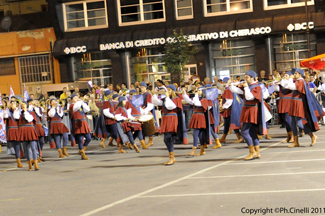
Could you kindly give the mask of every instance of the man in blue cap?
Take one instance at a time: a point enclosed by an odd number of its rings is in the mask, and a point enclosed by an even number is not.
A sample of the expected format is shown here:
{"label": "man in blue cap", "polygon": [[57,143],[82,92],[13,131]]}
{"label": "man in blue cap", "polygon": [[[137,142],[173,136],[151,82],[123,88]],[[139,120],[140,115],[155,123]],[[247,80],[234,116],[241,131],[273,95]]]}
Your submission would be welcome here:
{"label": "man in blue cap", "polygon": [[296,69],[294,74],[295,82],[291,79],[287,80],[282,79],[280,84],[285,88],[292,90],[291,108],[288,113],[291,118],[291,126],[294,137],[294,143],[287,147],[299,147],[298,136],[298,128],[303,129],[311,138],[311,142],[310,146],[313,146],[316,142],[317,136],[312,133],[320,129],[318,123],[324,114],[322,108],[318,102],[314,95],[309,89],[307,85],[304,80],[304,71],[301,69]]}
{"label": "man in blue cap", "polygon": [[[159,121],[156,117],[155,113],[155,109],[152,100],[152,96],[147,90],[147,86],[146,82],[142,81],[140,84],[140,86],[141,94],[143,95],[144,103],[143,102],[142,108],[144,112],[144,114],[148,114],[151,113],[154,117],[155,121],[156,131],[159,132],[160,130],[157,122]],[[149,147],[153,145],[153,135],[150,135],[149,138],[148,142],[146,145],[146,147]]]}
{"label": "man in blue cap", "polygon": [[[242,122],[241,132],[242,136],[245,140],[249,148],[249,155],[244,160],[251,160],[257,158],[258,160],[261,156],[259,150],[260,149],[258,135],[265,135],[267,132],[265,118],[263,100],[262,88],[258,84],[256,80],[257,75],[255,71],[250,70],[245,73],[245,81],[246,81],[243,85],[244,89],[244,93],[242,90],[238,89],[235,93],[244,94],[244,103],[241,114],[240,118],[240,122]],[[234,87],[232,91],[236,89]]]}
{"label": "man in blue cap", "polygon": [[[285,142],[289,143],[294,141],[294,139],[291,127],[291,118],[288,114],[291,108],[291,104],[292,90],[284,88],[280,85],[275,84],[274,87],[275,91],[279,92],[279,98],[277,111],[279,115],[279,121],[284,122],[285,127],[287,132],[287,138]],[[286,71],[283,78],[285,80],[289,80],[292,75],[291,71]]]}

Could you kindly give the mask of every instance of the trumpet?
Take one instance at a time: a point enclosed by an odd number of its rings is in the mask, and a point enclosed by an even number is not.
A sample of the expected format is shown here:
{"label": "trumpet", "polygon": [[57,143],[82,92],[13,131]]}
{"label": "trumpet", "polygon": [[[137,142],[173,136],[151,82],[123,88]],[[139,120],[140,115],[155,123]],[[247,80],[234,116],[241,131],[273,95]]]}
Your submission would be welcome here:
{"label": "trumpet", "polygon": [[40,103],[40,107],[41,107],[45,108],[45,104],[46,103],[42,102]]}
{"label": "trumpet", "polygon": [[20,106],[20,101],[21,100],[17,99],[15,101],[18,107],[19,104]]}
{"label": "trumpet", "polygon": [[5,110],[6,109],[5,105],[1,105],[0,108],[1,110]]}
{"label": "trumpet", "polygon": [[64,100],[61,100],[60,99],[59,104],[61,107],[65,105],[65,101]]}

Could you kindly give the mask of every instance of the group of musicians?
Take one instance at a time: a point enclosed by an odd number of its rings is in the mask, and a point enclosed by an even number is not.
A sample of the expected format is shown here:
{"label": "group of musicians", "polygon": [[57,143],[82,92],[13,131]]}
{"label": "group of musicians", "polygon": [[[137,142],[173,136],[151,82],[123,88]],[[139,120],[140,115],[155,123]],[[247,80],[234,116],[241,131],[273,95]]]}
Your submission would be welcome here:
{"label": "group of musicians", "polygon": [[[222,94],[220,90],[210,84],[203,85],[193,94],[189,95],[183,90],[179,93],[173,84],[166,86],[167,90],[163,93],[149,92],[145,82],[140,83],[141,93],[130,89],[128,97],[106,90],[104,94],[103,107],[95,127],[94,135],[102,139],[100,145],[106,149],[105,142],[109,138],[109,145],[114,147],[113,140],[119,145],[118,153],[127,153],[122,148],[126,146],[140,153],[140,149],[135,142],[135,138],[139,139],[142,149],[146,149],[153,144],[153,137],[156,132],[164,134],[164,142],[169,153],[169,159],[164,165],[171,165],[175,163],[174,146],[175,138],[181,138],[183,144],[187,144],[187,131],[183,109],[183,105],[190,105],[194,111],[188,126],[193,130],[193,146],[189,156],[199,156],[205,154],[205,149],[214,139],[215,145],[211,148],[216,149],[222,147],[221,143],[225,143],[229,130],[234,130],[237,137],[236,143],[246,142],[249,149],[249,154],[244,160],[261,159],[259,144],[260,135],[268,135],[268,122],[271,116],[270,109],[265,100],[269,95],[268,91],[264,84],[257,81],[257,74],[250,70],[245,73],[245,80],[241,82],[224,77],[225,89],[221,96],[221,101],[211,95],[213,89],[217,91],[217,95]],[[91,110],[86,102],[81,100],[77,94],[72,94],[70,103],[66,112],[70,112],[70,129],[63,122],[64,110],[55,98],[51,98],[47,112],[33,99],[17,104],[15,98],[10,98],[10,107],[3,112],[7,127],[7,141],[14,147],[17,167],[22,168],[20,152],[23,152],[31,171],[33,164],[35,170],[39,170],[38,163],[42,161],[42,151],[45,133],[41,123],[43,112],[46,112],[49,130],[49,137],[50,146],[56,146],[60,158],[67,156],[68,132],[71,131],[71,143],[78,146],[81,159],[86,160],[90,159],[86,156],[86,149],[91,140],[91,131],[86,120],[86,114]],[[288,137],[285,142],[294,142],[287,147],[298,147],[298,127],[311,137],[311,147],[316,143],[317,136],[313,133],[320,129],[318,122],[325,114],[320,105],[304,80],[304,70],[294,68],[290,71],[287,71],[282,79],[272,83],[279,94],[278,112],[281,120],[285,124]],[[217,133],[219,129],[220,115],[224,120],[224,128],[222,137],[219,141]],[[161,110],[161,121],[159,126],[155,111],[155,105]],[[136,102],[136,95],[142,95],[141,103]],[[200,152],[196,154],[199,140],[200,142]],[[145,121],[140,120],[144,116],[150,116]],[[145,144],[145,135],[150,139]],[[21,143],[24,151],[20,151]]]}

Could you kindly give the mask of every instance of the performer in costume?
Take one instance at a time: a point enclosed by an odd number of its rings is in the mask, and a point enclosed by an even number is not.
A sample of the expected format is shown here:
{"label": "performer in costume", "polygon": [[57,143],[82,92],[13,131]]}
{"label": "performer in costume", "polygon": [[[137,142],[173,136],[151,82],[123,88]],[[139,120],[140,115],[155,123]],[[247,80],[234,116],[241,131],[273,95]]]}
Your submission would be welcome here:
{"label": "performer in costume", "polygon": [[[91,140],[91,136],[90,133],[91,131],[87,123],[86,118],[86,114],[84,114],[90,111],[90,110],[89,106],[81,100],[79,98],[77,94],[72,94],[71,97],[71,101],[72,103],[69,108],[70,116],[72,124],[72,132],[75,138],[78,145],[79,151],[80,156],[81,154],[81,159],[86,160],[90,159],[86,156],[85,151],[87,147]],[[86,138],[85,140],[84,142],[84,138]]]}
{"label": "performer in costume", "polygon": [[[39,170],[39,168],[37,162],[37,152],[38,154],[37,146],[38,134],[37,136],[36,130],[34,124],[36,121],[33,116],[28,111],[27,104],[26,102],[22,102],[21,107],[21,112],[19,120],[19,131],[20,139],[17,141],[21,141],[27,150],[26,153],[27,162],[29,166],[29,171],[32,170],[32,163],[34,163],[34,167],[35,171]],[[32,158],[30,158],[29,152],[31,151],[32,153]]]}
{"label": "performer in costume", "polygon": [[[247,81],[243,84],[244,90],[244,103],[241,114],[240,118],[240,122],[242,122],[241,133],[247,144],[249,148],[249,155],[244,160],[250,160],[261,157],[259,150],[260,149],[258,135],[263,135],[267,133],[265,118],[264,103],[263,99],[262,90],[258,83],[255,79],[256,79],[257,75],[254,71],[249,70],[245,74],[245,81]],[[241,94],[242,90],[233,86],[232,91]]]}
{"label": "performer in costume", "polygon": [[[54,138],[57,150],[60,158],[65,158],[65,156],[69,156],[68,152],[67,154],[68,134],[69,130],[68,129],[64,124],[62,120],[64,115],[62,108],[58,104],[58,103],[55,99],[51,99],[50,103],[51,107],[48,111],[48,116],[50,128],[49,132],[53,138]],[[61,139],[63,139],[63,151],[61,148]]]}
{"label": "performer in costume", "polygon": [[[214,138],[216,145],[211,148],[216,149],[222,147],[217,134],[217,131],[219,131],[219,122],[220,116],[219,103],[217,98],[213,100],[208,99],[208,107],[212,107],[209,109],[209,113],[210,131],[210,136]],[[212,85],[210,84],[206,84],[204,87],[208,89],[212,88]],[[221,90],[220,90],[216,88],[218,92],[218,95],[221,94]],[[209,141],[207,141],[206,146],[207,146]],[[204,90],[202,91],[207,91],[205,90]]]}
{"label": "performer in costume", "polygon": [[294,143],[287,147],[299,147],[298,136],[298,132],[297,128],[303,129],[311,138],[311,142],[310,146],[313,146],[316,142],[317,136],[312,133],[320,129],[318,123],[324,114],[322,108],[315,97],[314,94],[310,91],[308,86],[303,79],[304,75],[304,71],[298,68],[294,74],[295,81],[294,83],[292,77],[288,80],[281,80],[280,85],[287,89],[293,90],[292,94],[291,107],[288,114],[291,116],[291,127],[294,137]]}
{"label": "performer in costume", "polygon": [[[129,91],[130,96],[130,100],[127,101],[126,104],[125,108],[128,110],[129,109],[131,109],[131,115],[134,117],[139,117],[144,114],[145,115],[147,115],[149,111],[146,110],[141,108],[140,106],[136,106],[132,101],[132,99],[133,95],[137,94],[136,90],[134,89],[133,89]],[[144,136],[143,138],[142,128],[140,124],[140,127],[134,128],[134,133],[133,137],[135,141],[136,138],[138,138],[141,144],[142,149],[147,149],[149,148],[145,145]]]}
{"label": "performer in costume", "polygon": [[200,138],[200,151],[197,155],[197,156],[204,155],[205,153],[205,147],[204,145],[209,142],[209,138],[210,130],[208,106],[208,101],[206,98],[206,91],[203,91],[204,87],[200,87],[194,97],[193,100],[189,98],[185,91],[183,93],[183,97],[186,102],[194,106],[193,110],[193,114],[190,123],[189,128],[194,129],[193,132],[193,146],[192,151],[188,154],[191,156],[196,156],[195,152],[198,145],[198,141]]}
{"label": "performer in costume", "polygon": [[[134,148],[137,153],[140,153],[140,151],[135,143],[133,138],[132,131],[134,131],[137,135],[140,130],[141,132],[141,123],[135,121],[139,120],[139,116],[137,117],[132,116],[131,113],[132,112],[131,108],[127,110],[126,107],[126,97],[122,96],[118,98],[119,104],[116,106],[118,107],[115,113],[115,119],[123,124],[122,125],[124,132],[128,137],[129,140],[131,144]],[[123,145],[120,145],[119,149],[119,153],[126,153],[123,149]]]}
{"label": "performer in costume", "polygon": [[164,141],[167,148],[169,152],[169,161],[163,164],[168,165],[173,165],[175,162],[174,150],[173,135],[175,133],[177,133],[178,127],[178,113],[182,111],[182,104],[181,99],[177,96],[176,95],[176,87],[172,84],[167,86],[167,88],[166,97],[162,99],[157,99],[157,95],[153,95],[152,100],[153,104],[158,106],[161,107],[162,113],[161,128],[161,133],[164,133]]}
{"label": "performer in costume", "polygon": [[28,106],[28,110],[35,120],[35,126],[36,132],[38,136],[37,144],[38,156],[37,158],[38,162],[42,162],[42,148],[44,144],[44,140],[45,132],[42,126],[41,120],[42,116],[42,110],[37,107],[35,107],[34,103],[34,99],[31,98],[27,100]]}
{"label": "performer in costume", "polygon": [[5,110],[3,115],[5,120],[6,120],[7,142],[12,144],[13,148],[14,146],[16,160],[17,162],[17,167],[22,169],[23,165],[21,164],[20,157],[20,152],[21,148],[20,147],[21,143],[18,141],[20,138],[19,129],[18,131],[18,126],[20,115],[18,107],[17,109],[17,104],[15,100],[11,100],[10,103],[9,109]]}
{"label": "performer in costume", "polygon": [[224,120],[224,129],[222,138],[220,140],[221,143],[226,143],[226,138],[230,129],[234,130],[236,135],[237,139],[238,140],[233,143],[240,143],[244,141],[241,135],[239,130],[241,126],[240,121],[239,121],[242,109],[243,103],[243,102],[241,98],[238,94],[232,92],[231,89],[232,84],[230,80],[228,79],[229,80],[224,80],[228,82],[228,83],[222,96],[222,107],[223,113],[222,113]]}
{"label": "performer in costume", "polygon": [[[292,90],[283,88],[281,85],[275,84],[274,87],[275,91],[279,92],[279,96],[278,107],[277,111],[279,115],[279,119],[278,121],[284,122],[287,133],[287,138],[284,142],[290,143],[289,142],[294,142],[294,138],[291,127],[291,118],[288,114],[290,109],[291,109],[291,104]],[[286,71],[284,75],[283,79],[288,80],[292,75],[291,71]]]}
{"label": "performer in costume", "polygon": [[[147,114],[151,113],[154,117],[156,129],[157,132],[161,131],[160,130],[158,126],[158,120],[156,117],[155,110],[154,106],[152,102],[152,95],[148,92],[147,91],[147,85],[144,81],[140,83],[140,88],[141,92],[143,95],[144,99],[144,103],[142,106],[143,110],[144,110],[143,114],[147,115]],[[149,147],[153,145],[153,136],[155,135],[150,135],[149,137],[148,144],[147,142],[146,146]]]}

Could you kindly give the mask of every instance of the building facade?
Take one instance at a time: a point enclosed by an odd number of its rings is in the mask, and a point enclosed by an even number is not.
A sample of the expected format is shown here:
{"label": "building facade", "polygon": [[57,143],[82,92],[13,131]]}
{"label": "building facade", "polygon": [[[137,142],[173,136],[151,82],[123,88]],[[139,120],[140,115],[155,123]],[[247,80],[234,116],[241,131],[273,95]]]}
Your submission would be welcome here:
{"label": "building facade", "polygon": [[103,85],[109,83],[115,84],[124,82],[128,84],[138,81],[149,81],[153,82],[159,79],[170,80],[170,76],[163,62],[164,50],[164,44],[170,41],[174,29],[188,35],[188,40],[197,48],[198,52],[188,63],[185,70],[187,77],[197,74],[200,78],[217,76],[221,77],[243,75],[247,69],[258,71],[265,70],[268,75],[274,70],[282,71],[294,67],[299,67],[299,62],[308,57],[308,45],[310,45],[310,56],[325,53],[325,42],[323,38],[325,24],[324,17],[324,2],[319,0],[307,0],[307,8],[304,0],[242,0],[238,1],[226,0],[117,0],[54,0],[49,2],[49,11],[57,38],[54,47],[54,55],[60,63],[61,78],[62,82],[68,82],[80,80],[91,80],[96,84]]}

